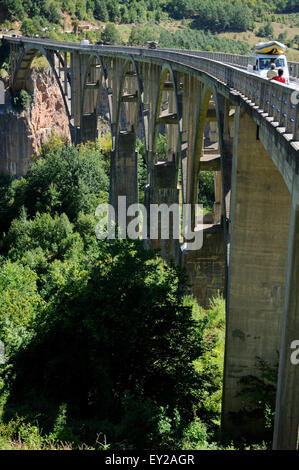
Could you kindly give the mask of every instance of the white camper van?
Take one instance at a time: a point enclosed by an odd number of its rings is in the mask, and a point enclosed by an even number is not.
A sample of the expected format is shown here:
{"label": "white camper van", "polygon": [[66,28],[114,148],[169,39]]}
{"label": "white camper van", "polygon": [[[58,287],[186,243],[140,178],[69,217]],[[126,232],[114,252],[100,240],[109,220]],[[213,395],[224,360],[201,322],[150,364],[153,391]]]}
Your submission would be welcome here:
{"label": "white camper van", "polygon": [[255,73],[264,78],[267,78],[267,74],[271,67],[271,63],[275,63],[276,70],[283,69],[283,77],[285,77],[287,83],[289,83],[289,72],[287,60],[286,55],[282,53],[286,50],[286,46],[276,41],[273,41],[269,43],[258,43],[255,48],[255,51],[251,54],[249,58],[248,71]]}

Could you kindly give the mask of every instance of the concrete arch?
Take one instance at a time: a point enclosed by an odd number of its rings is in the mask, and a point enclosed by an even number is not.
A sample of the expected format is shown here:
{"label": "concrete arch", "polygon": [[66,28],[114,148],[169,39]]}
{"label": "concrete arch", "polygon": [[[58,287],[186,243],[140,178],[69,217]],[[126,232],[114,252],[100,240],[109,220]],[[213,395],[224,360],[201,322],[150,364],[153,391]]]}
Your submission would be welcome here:
{"label": "concrete arch", "polygon": [[[137,63],[132,57],[128,57],[124,64],[121,75],[119,87],[118,104],[117,108],[116,129],[116,134],[120,133],[121,121],[121,112],[123,103],[128,103],[128,108],[130,105],[130,103],[135,103],[135,115],[132,124],[135,132],[136,130],[140,116],[142,116],[142,121],[143,133],[145,137],[145,126],[143,116],[143,87]],[[126,79],[130,78],[136,81],[135,87],[129,84],[129,88],[128,93],[124,93]]]}
{"label": "concrete arch", "polygon": [[[81,140],[83,141],[96,139],[98,134],[97,130],[99,111],[98,113],[101,96],[101,91],[103,85],[107,99],[110,130],[112,134],[112,126],[111,115],[112,115],[110,94],[108,86],[108,76],[103,57],[96,53],[92,53],[88,58],[83,77],[84,75],[82,90],[80,117],[81,131]],[[92,96],[93,103],[92,106],[93,108],[90,114],[85,114],[87,91],[90,87],[93,91]],[[93,68],[93,78],[97,82],[88,82],[89,77]],[[95,72],[99,67],[99,73]]]}
{"label": "concrete arch", "polygon": [[[205,83],[201,95],[198,117],[197,120],[194,153],[192,157],[193,163],[192,180],[190,186],[190,202],[193,204],[197,203],[197,197],[198,195],[197,190],[200,168],[200,160],[202,155],[202,151],[204,136],[204,131],[208,110],[209,104],[211,97],[215,92],[214,86],[210,83]],[[216,110],[216,117],[217,115],[217,109]]]}
{"label": "concrete arch", "polygon": [[55,68],[54,58],[54,54],[50,54],[50,52],[46,50],[41,46],[36,44],[33,49],[32,45],[27,45],[29,46],[25,46],[17,62],[12,86],[13,92],[20,91],[21,89],[25,89],[26,79],[32,62],[35,57],[39,54],[45,56],[51,68],[56,80],[59,87],[64,104],[67,116],[68,116],[70,131],[73,140],[74,133],[73,130],[73,126],[71,123],[71,112],[67,101],[65,95],[61,81],[59,77]]}
{"label": "concrete arch", "polygon": [[[179,167],[179,158],[181,143],[181,132],[182,128],[181,121],[181,112],[178,101],[178,91],[177,80],[170,64],[165,64],[162,68],[160,76],[159,85],[154,118],[153,135],[153,164],[157,163],[156,156],[157,148],[158,130],[159,124],[171,125],[176,126],[178,137],[176,151],[174,161],[176,169]],[[177,112],[167,114],[161,117],[160,112],[162,104],[163,91],[173,91],[173,100],[171,104]],[[166,81],[168,74],[169,76],[169,81]]]}

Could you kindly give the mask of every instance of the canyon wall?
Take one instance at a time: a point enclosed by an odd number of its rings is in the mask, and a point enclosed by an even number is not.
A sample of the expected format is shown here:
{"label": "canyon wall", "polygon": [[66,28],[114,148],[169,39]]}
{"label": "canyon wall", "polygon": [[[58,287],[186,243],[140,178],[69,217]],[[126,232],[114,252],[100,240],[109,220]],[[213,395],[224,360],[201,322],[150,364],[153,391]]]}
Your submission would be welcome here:
{"label": "canyon wall", "polygon": [[19,176],[25,175],[32,160],[32,155],[38,153],[41,146],[50,137],[52,133],[59,135],[65,135],[70,140],[69,124],[60,90],[54,76],[50,69],[32,69],[27,81],[26,86],[27,91],[31,94],[32,102],[30,108],[21,112],[14,110],[12,106],[12,99],[8,90],[6,91],[5,104],[0,106],[0,171],[4,173]]}

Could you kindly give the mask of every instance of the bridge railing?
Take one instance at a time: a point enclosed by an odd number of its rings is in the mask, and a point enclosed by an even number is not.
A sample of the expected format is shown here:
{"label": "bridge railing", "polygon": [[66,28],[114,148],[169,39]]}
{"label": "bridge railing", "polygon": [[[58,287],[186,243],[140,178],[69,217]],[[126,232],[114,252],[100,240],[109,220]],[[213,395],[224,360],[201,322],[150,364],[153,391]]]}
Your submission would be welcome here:
{"label": "bridge railing", "polygon": [[[184,50],[184,54],[190,55],[194,55],[198,57],[209,58],[207,59],[215,60],[245,68],[249,65],[249,56],[235,54],[223,53],[204,51],[194,51]],[[288,61],[290,76],[294,78],[299,78],[299,62]],[[182,53],[182,49],[160,49],[167,51],[174,51],[178,53]]]}
{"label": "bridge railing", "polygon": [[248,98],[253,103],[263,112],[268,114],[268,118],[272,118],[272,120],[280,128],[285,128],[284,132],[296,141],[299,141],[299,107],[298,102],[299,94],[294,89],[274,81],[267,80],[247,71],[236,68],[230,65],[221,63],[210,59],[201,58],[194,56],[176,53],[176,59],[178,62],[188,64],[205,72],[219,80],[241,95],[244,99]]}
{"label": "bridge railing", "polygon": [[[223,53],[203,51],[184,50],[184,54],[205,58],[222,62],[247,68],[249,60],[249,56],[240,55],[236,54]],[[182,49],[164,49],[167,51],[173,51],[178,53],[182,53]]]}
{"label": "bridge railing", "polygon": [[[244,99],[249,101],[261,111],[268,115],[266,117],[279,128],[285,128],[280,132],[284,132],[290,140],[299,141],[299,106],[297,102],[298,93],[294,89],[274,81],[267,80],[245,70],[240,69],[228,64],[221,63],[218,57],[201,57],[197,54],[192,54],[191,51],[163,50],[153,50],[142,48],[130,48],[130,53],[134,55],[158,58],[178,64],[184,65],[207,73],[240,94]],[[113,46],[108,48],[115,53],[124,54],[124,47]]]}
{"label": "bridge railing", "polygon": [[[184,50],[184,54],[189,55],[193,55],[199,57],[206,58],[238,66],[243,68],[247,68],[249,61],[249,56],[234,54],[213,52],[203,51],[192,51]],[[290,77],[299,79],[299,62],[289,61],[288,62]],[[174,51],[178,53],[182,53],[182,50],[176,49],[165,49],[165,51]]]}
{"label": "bridge railing", "polygon": [[297,62],[292,62],[288,61],[289,69],[290,76],[295,78],[299,79],[299,63]]}

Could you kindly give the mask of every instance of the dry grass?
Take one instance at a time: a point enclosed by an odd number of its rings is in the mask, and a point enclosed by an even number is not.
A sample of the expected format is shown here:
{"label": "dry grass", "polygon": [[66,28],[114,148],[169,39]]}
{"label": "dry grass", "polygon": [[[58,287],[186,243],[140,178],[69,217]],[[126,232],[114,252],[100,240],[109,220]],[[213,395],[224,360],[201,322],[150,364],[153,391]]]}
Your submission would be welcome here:
{"label": "dry grass", "polygon": [[[250,31],[239,33],[230,32],[222,33],[218,36],[233,39],[245,41],[253,48],[258,42],[266,41],[266,39],[260,37],[255,34],[255,32],[266,23],[256,23],[255,31],[250,33]],[[287,25],[280,23],[273,22],[272,25],[274,32],[274,37],[277,38],[280,33],[287,32],[287,39],[292,39],[299,34],[299,27],[291,27]],[[299,61],[299,49],[289,48],[287,50],[287,58],[292,61]]]}

